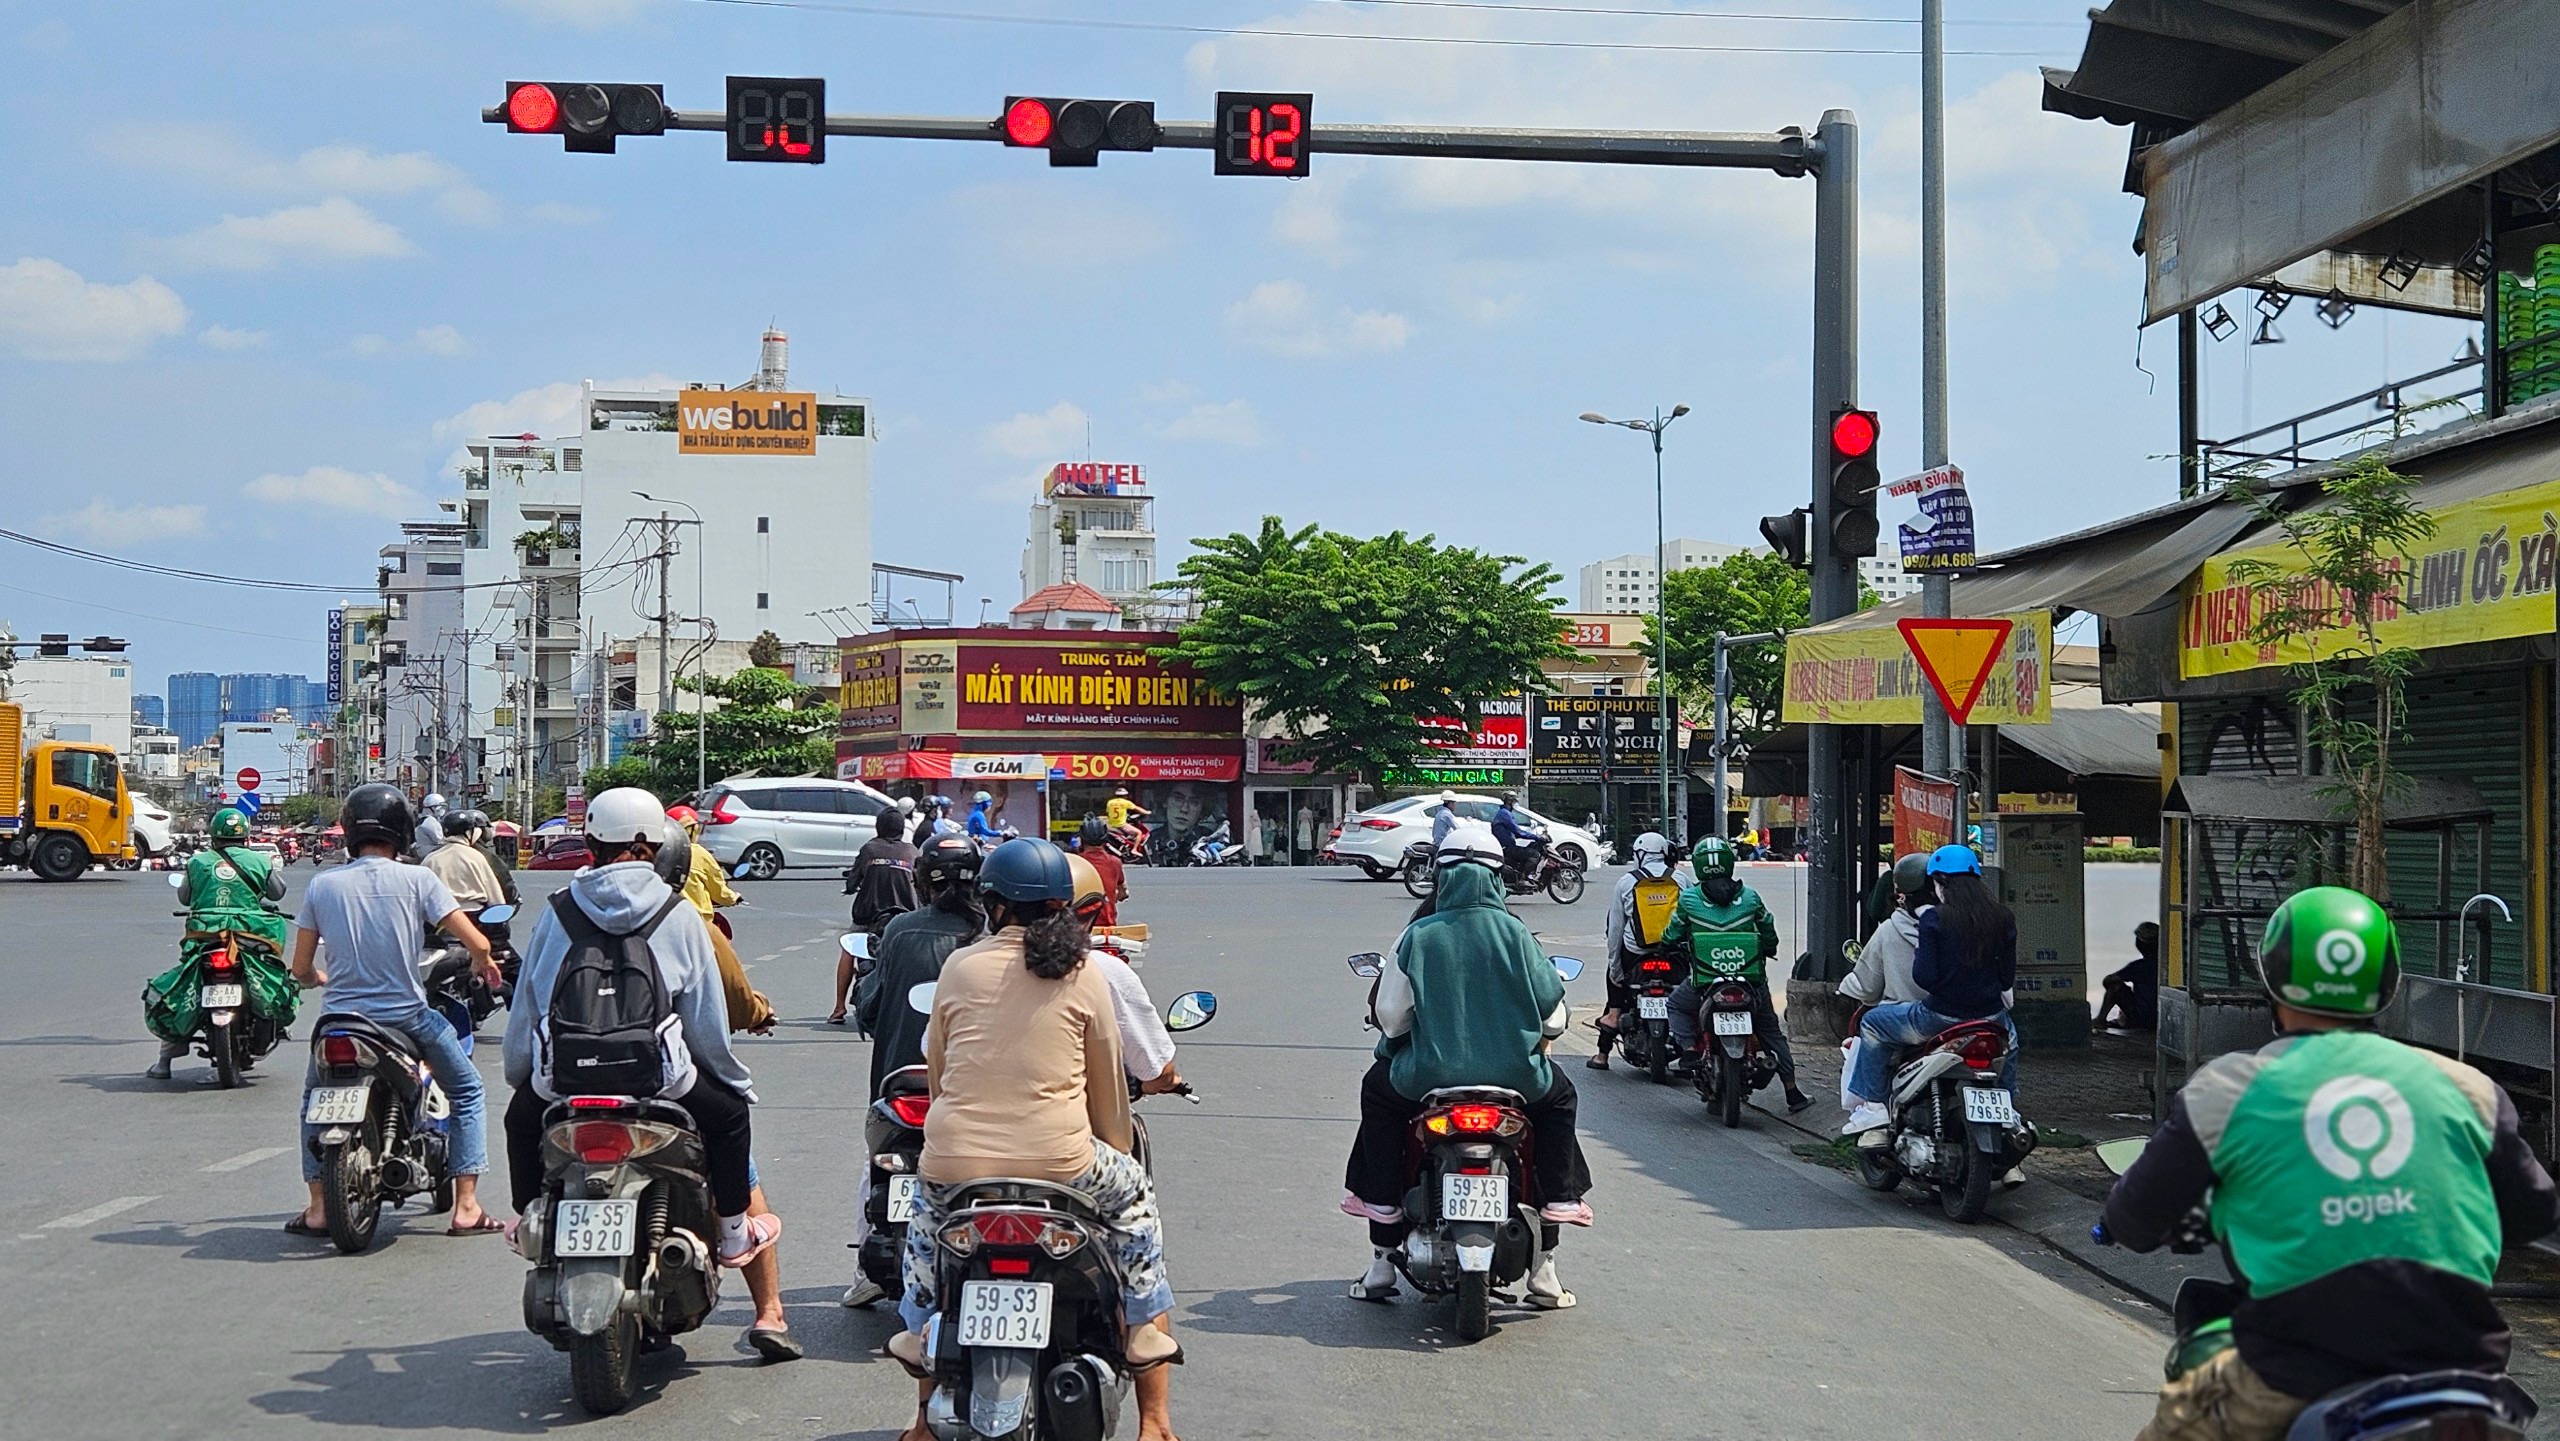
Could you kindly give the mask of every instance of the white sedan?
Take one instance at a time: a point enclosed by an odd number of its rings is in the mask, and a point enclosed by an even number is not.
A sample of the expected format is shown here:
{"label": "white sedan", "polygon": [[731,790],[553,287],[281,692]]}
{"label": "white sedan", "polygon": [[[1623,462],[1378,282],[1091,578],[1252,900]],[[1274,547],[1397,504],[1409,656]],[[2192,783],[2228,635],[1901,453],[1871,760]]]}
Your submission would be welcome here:
{"label": "white sedan", "polygon": [[[1399,869],[1409,846],[1430,840],[1432,825],[1430,811],[1437,805],[1437,792],[1395,799],[1345,817],[1323,853],[1327,861],[1358,866],[1373,879],[1386,879]],[[1611,861],[1611,848],[1587,830],[1548,818],[1523,805],[1514,808],[1546,831],[1555,854],[1584,869]],[[1497,797],[1471,793],[1457,793],[1454,805],[1460,819],[1490,823],[1500,803]]]}

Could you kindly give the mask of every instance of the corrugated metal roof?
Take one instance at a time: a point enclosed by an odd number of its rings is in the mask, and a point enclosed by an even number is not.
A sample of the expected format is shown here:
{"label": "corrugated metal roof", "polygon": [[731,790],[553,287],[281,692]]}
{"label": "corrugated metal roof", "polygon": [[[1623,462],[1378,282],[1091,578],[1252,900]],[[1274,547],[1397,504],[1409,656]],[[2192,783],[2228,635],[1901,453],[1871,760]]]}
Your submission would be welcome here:
{"label": "corrugated metal roof", "polygon": [[2157,127],[2162,139],[2224,109],[2402,8],[2410,0],[2114,0],[2090,14],[2090,30],[2079,65],[2073,70],[2045,69],[2044,109],[2083,118]]}

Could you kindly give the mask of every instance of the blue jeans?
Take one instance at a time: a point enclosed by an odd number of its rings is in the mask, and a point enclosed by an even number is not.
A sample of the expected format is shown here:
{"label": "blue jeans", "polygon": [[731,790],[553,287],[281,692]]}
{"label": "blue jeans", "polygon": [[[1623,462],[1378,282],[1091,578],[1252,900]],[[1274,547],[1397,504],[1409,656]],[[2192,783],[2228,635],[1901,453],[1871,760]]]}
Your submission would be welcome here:
{"label": "blue jeans", "polygon": [[[1862,1100],[1882,1103],[1889,1096],[1896,1048],[1926,1042],[1963,1020],[1937,1013],[1918,1001],[1875,1006],[1867,1011],[1861,1023],[1857,1062],[1850,1079],[1850,1091]],[[2018,1037],[2006,1012],[1985,1019],[1994,1019],[2008,1032],[2009,1044],[2002,1062],[2002,1084],[2014,1092]]]}
{"label": "blue jeans", "polygon": [[[482,1081],[452,1024],[430,1009],[400,1021],[378,1020],[374,1023],[403,1033],[412,1038],[451,1106],[448,1176],[481,1176],[487,1168]],[[302,1170],[305,1181],[321,1180],[321,1161],[313,1140],[328,1127],[303,1124]],[[316,1054],[306,1069],[306,1091],[320,1083]]]}

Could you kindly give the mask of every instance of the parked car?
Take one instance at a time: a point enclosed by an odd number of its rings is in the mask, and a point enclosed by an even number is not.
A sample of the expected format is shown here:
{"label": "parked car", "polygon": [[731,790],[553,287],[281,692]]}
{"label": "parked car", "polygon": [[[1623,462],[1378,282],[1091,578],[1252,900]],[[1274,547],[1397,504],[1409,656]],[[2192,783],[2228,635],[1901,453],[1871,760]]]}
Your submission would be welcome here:
{"label": "parked car", "polygon": [[174,818],[164,807],[136,792],[132,797],[131,829],[133,845],[138,861],[167,855],[172,848],[175,828]]}
{"label": "parked car", "polygon": [[790,868],[849,868],[861,846],[876,836],[876,814],[895,804],[891,798],[864,784],[821,778],[727,779],[713,786],[694,804],[703,821],[702,842],[724,868],[734,869],[744,862],[752,878],[769,881]]}
{"label": "parked car", "polygon": [[[1358,866],[1372,879],[1386,879],[1399,872],[1409,846],[1430,841],[1432,825],[1430,811],[1437,805],[1437,792],[1396,799],[1346,816],[1322,854],[1327,861]],[[1536,822],[1547,832],[1553,853],[1584,870],[1612,859],[1610,848],[1587,830],[1544,816],[1525,805],[1514,807],[1523,816]],[[1490,823],[1499,806],[1499,797],[1459,792],[1454,801],[1460,819]]]}
{"label": "parked car", "polygon": [[567,834],[543,838],[530,859],[518,863],[519,868],[531,870],[580,870],[592,864],[592,855],[582,834]]}

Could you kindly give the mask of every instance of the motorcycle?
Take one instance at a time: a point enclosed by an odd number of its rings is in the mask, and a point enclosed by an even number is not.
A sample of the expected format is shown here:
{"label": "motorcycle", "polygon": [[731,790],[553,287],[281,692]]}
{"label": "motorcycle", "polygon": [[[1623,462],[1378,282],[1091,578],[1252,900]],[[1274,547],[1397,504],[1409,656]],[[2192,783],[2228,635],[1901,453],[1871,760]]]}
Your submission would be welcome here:
{"label": "motorcycle", "polygon": [[[493,988],[467,966],[460,968],[448,985],[461,1004],[461,1012],[447,1012],[459,1032],[470,1033],[509,1002],[522,962],[513,947],[508,918],[515,912],[512,906],[485,906],[470,917],[487,939],[502,976],[502,984]],[[461,1023],[465,1016],[470,1025]]]}
{"label": "motorcycle", "polygon": [[[197,1026],[191,1039],[197,1052],[211,1060],[217,1086],[227,1090],[238,1086],[256,1062],[283,1041],[294,1014],[289,999],[281,1010],[267,1008],[250,973],[254,963],[280,970],[284,960],[264,937],[235,929],[212,932],[190,932],[181,940],[182,955],[197,966]],[[172,873],[168,881],[172,889],[184,891],[188,881],[183,873]],[[184,919],[193,913],[180,907],[172,914]]]}
{"label": "motorcycle", "polygon": [[[939,1441],[1002,1437],[1004,1441],[1098,1441],[1115,1433],[1131,1382],[1126,1355],[1120,1278],[1101,1221],[1081,1195],[1065,1187],[1031,1180],[987,1179],[954,1188],[935,1244],[938,1310],[924,1332],[933,1389],[925,1403],[926,1426]],[[1164,1019],[1169,1032],[1197,1029],[1216,1015],[1216,996],[1199,990],[1175,997]],[[909,1003],[930,1010],[930,986],[918,986]],[[1148,1160],[1143,1129],[1136,1148],[1142,1165]]]}
{"label": "motorcycle", "polygon": [[[2539,1405],[2508,1376],[2497,1373],[2454,1369],[2387,1377],[2348,1386],[2315,1401],[2287,1428],[2286,1441],[2431,1441],[2431,1437],[2466,1441],[2523,1441]],[[2173,1301],[2173,1342],[2166,1371],[2174,1378],[2232,1345],[2228,1321],[2247,1292],[2239,1283],[2192,1275],[2183,1279]],[[2198,1205],[2171,1227],[2167,1249],[2178,1255],[2199,1255],[2213,1243],[2206,1211]],[[2094,1150],[2108,1170],[2121,1177],[2148,1145],[2148,1137],[2136,1137],[2099,1144]],[[2091,1240],[2100,1247],[2116,1244],[2103,1219],[2091,1227]]]}
{"label": "motorcycle", "polygon": [[1699,1047],[1692,1061],[1692,1077],[1701,1100],[1730,1128],[1739,1126],[1745,1099],[1777,1078],[1776,1055],[1758,1037],[1750,985],[1739,979],[1721,979],[1707,988],[1703,1000]]}
{"label": "motorcycle", "polygon": [[[315,1078],[304,1099],[303,1122],[324,1128],[308,1143],[320,1160],[323,1207],[330,1239],[343,1254],[359,1254],[372,1244],[385,1203],[398,1206],[414,1195],[427,1194],[431,1213],[452,1208],[455,1184],[448,1173],[451,1106],[408,1034],[351,1013],[326,1013],[316,1022],[311,1043]],[[465,1054],[472,1050],[472,1033],[455,1018],[469,1015],[457,982],[470,971],[469,954],[456,944],[433,948],[421,961],[422,978],[433,1005],[453,1022]],[[513,907],[490,907],[501,922],[513,914]]]}
{"label": "motorcycle", "polygon": [[[1544,1233],[1533,1171],[1526,1162],[1532,1146],[1524,1096],[1501,1087],[1449,1087],[1428,1093],[1413,1127],[1407,1162],[1415,1175],[1402,1206],[1413,1227],[1390,1262],[1422,1295],[1455,1295],[1455,1333],[1464,1341],[1489,1335],[1491,1293],[1517,1284],[1540,1264]],[[1375,952],[1352,955],[1348,960],[1354,975],[1375,981],[1387,960]],[[1584,966],[1576,957],[1554,956],[1549,959],[1567,982],[1579,977]]]}
{"label": "motorcycle", "polygon": [[1153,864],[1151,846],[1152,828],[1144,822],[1133,819],[1130,823],[1111,832],[1110,843],[1125,864],[1144,865]]}
{"label": "motorcycle", "polygon": [[[1580,899],[1587,885],[1584,870],[1549,851],[1543,852],[1534,874],[1525,874],[1507,862],[1500,870],[1507,896],[1517,897],[1544,891],[1555,903],[1572,904]],[[1418,899],[1429,898],[1436,885],[1432,847],[1428,841],[1411,844],[1405,852],[1398,872],[1408,893]]]}
{"label": "motorcycle", "polygon": [[1237,863],[1241,860],[1242,851],[1232,843],[1231,826],[1222,820],[1214,829],[1194,841],[1188,852],[1189,863],[1194,866],[1214,867]]}
{"label": "motorcycle", "polygon": [[1678,983],[1675,961],[1662,955],[1632,956],[1633,973],[1626,976],[1628,988],[1635,996],[1636,1008],[1632,1018],[1622,1014],[1616,1032],[1618,1050],[1624,1059],[1658,1084],[1666,1082],[1675,1047],[1669,1028],[1669,996]]}
{"label": "motorcycle", "polygon": [[1934,1189],[1949,1219],[1970,1224],[1985,1214],[1992,1188],[2037,1146],[2037,1129],[2021,1117],[2000,1072],[2010,1044],[2007,1030],[1994,1020],[1967,1020],[1900,1054],[1892,1076],[1884,1144],[1855,1146],[1858,1177],[1863,1184],[1880,1191],[1892,1191],[1906,1176]]}

